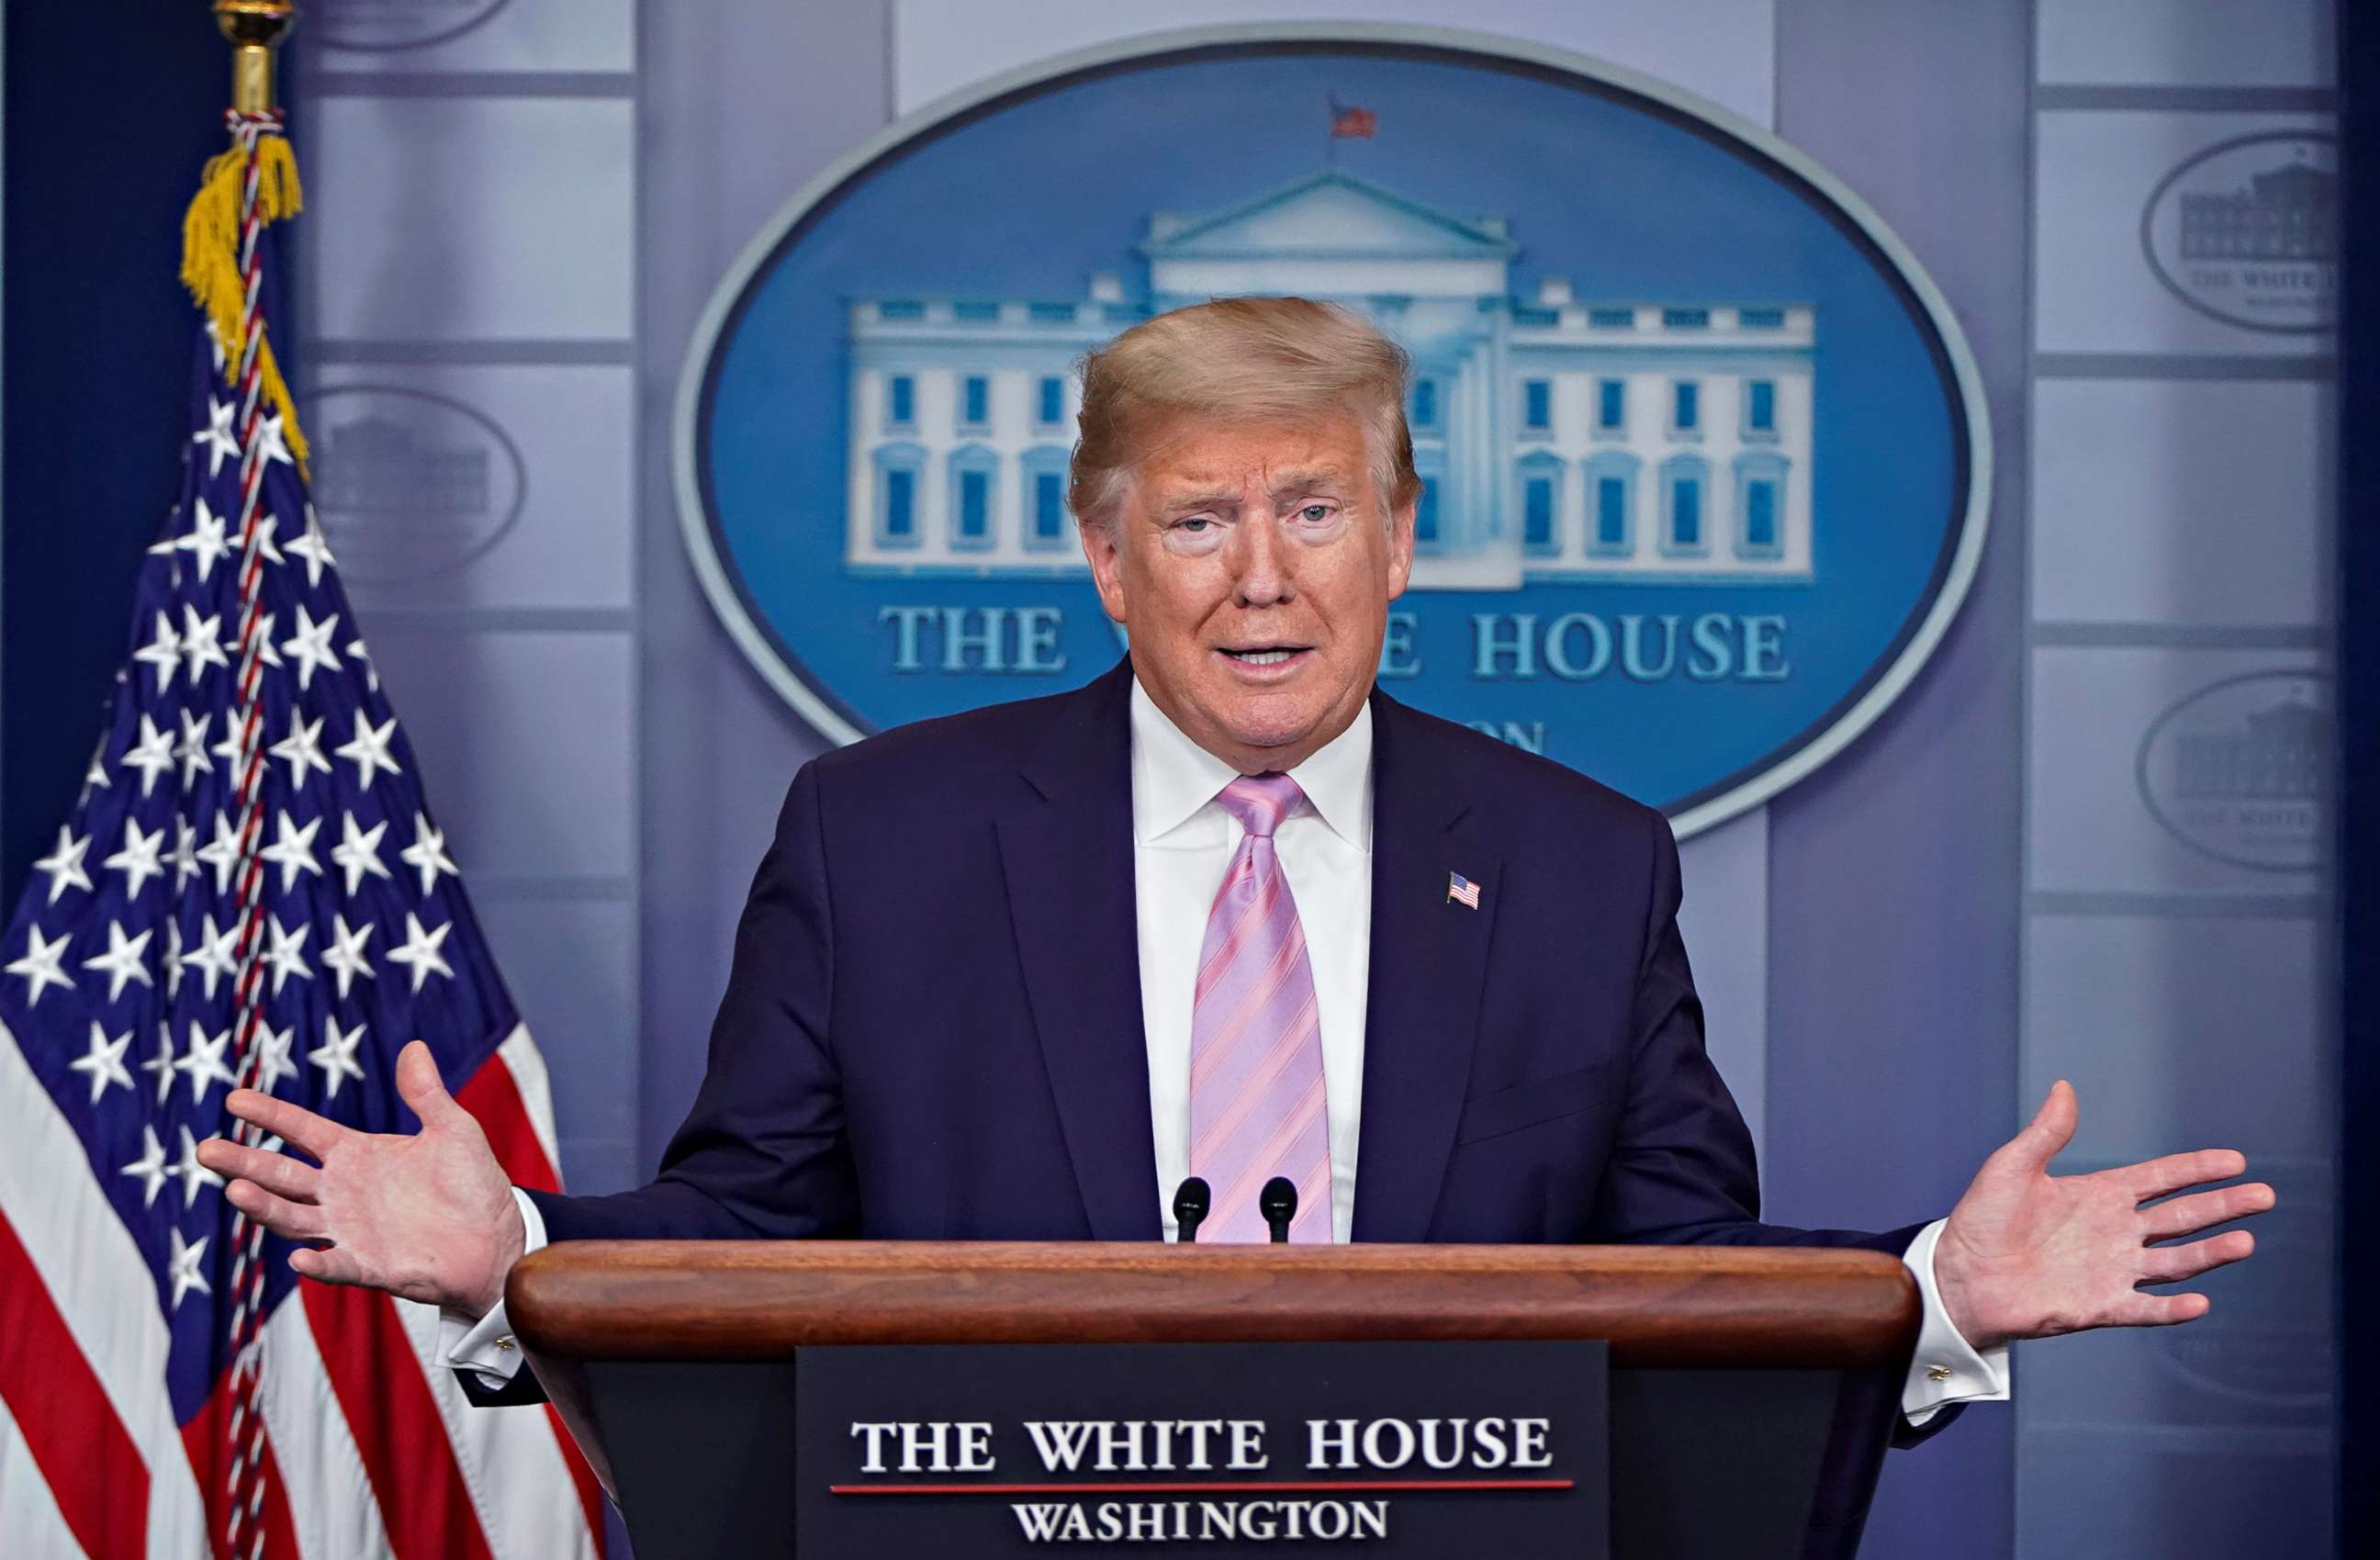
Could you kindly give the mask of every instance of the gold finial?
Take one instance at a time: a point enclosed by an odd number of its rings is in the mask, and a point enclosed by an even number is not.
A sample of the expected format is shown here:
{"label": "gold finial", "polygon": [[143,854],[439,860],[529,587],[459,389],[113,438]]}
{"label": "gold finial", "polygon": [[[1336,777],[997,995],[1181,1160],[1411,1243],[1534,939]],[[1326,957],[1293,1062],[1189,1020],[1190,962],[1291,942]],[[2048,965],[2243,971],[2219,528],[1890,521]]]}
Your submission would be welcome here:
{"label": "gold finial", "polygon": [[273,77],[274,51],[296,20],[297,7],[293,0],[212,0],[212,8],[220,31],[234,45],[232,108],[242,114],[265,114],[274,107]]}

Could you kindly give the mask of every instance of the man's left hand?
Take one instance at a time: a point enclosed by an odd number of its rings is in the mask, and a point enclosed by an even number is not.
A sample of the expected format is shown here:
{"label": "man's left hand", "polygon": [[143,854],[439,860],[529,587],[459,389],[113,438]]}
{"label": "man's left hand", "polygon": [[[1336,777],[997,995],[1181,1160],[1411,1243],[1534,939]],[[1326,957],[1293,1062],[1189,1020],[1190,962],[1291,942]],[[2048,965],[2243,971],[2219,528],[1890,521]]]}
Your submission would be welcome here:
{"label": "man's left hand", "polygon": [[2264,1182],[2233,1185],[2142,1206],[2143,1203],[2245,1173],[2245,1156],[2232,1150],[2203,1149],[2079,1176],[2053,1177],[2046,1167],[2073,1137],[2079,1107],[2071,1085],[2060,1080],[2029,1125],[1986,1160],[1949,1217],[1934,1255],[1936,1283],[1950,1320],[1974,1348],[2106,1326],[2167,1325],[2195,1320],[2210,1309],[2204,1294],[2154,1295],[2140,1287],[2182,1281],[2252,1254],[2254,1236],[2240,1229],[2179,1246],[2157,1245],[2275,1206],[2275,1191]]}

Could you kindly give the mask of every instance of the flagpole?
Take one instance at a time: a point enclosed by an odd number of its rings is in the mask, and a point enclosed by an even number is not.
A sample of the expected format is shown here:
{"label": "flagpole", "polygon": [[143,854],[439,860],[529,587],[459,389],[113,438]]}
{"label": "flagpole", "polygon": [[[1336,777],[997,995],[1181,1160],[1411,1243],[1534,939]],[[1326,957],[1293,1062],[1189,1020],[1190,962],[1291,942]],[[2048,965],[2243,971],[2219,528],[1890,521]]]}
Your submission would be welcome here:
{"label": "flagpole", "polygon": [[[261,237],[266,223],[295,212],[298,200],[274,97],[275,52],[296,19],[293,0],[212,0],[218,29],[232,46],[231,151],[211,165],[207,185],[237,179],[232,224],[213,236],[234,239],[229,251],[214,257],[234,266],[238,296],[228,332],[208,308],[224,351],[223,367],[237,409],[241,501],[238,515],[240,574],[231,781],[239,814],[234,1034],[237,1082],[244,1088],[256,1086],[263,985],[262,738],[259,672],[268,619],[260,612],[264,538],[276,523],[263,506],[263,478],[271,459],[260,436],[267,420],[296,432],[285,387],[273,363],[262,305]],[[231,1400],[223,1440],[221,1552],[233,1560],[258,1560],[265,1544],[261,1328],[264,1296],[263,1227],[234,1209],[228,1378]],[[204,190],[186,230],[186,244],[204,248]],[[235,1137],[252,1146],[260,1136],[243,1121]],[[270,198],[265,196],[267,162],[274,166]],[[186,277],[195,277],[192,254],[186,251]]]}
{"label": "flagpole", "polygon": [[274,109],[274,66],[276,50],[295,22],[298,9],[293,0],[212,0],[212,8],[222,35],[233,44],[232,108],[241,114],[263,114]]}

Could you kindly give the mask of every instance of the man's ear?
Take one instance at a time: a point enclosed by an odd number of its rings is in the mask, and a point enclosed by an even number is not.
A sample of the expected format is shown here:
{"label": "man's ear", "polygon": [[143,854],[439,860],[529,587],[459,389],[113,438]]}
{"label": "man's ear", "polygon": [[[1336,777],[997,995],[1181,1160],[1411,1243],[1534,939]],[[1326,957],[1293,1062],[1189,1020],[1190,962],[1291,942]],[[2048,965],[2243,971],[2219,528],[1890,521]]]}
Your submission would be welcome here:
{"label": "man's ear", "polygon": [[1409,501],[1391,511],[1390,518],[1389,600],[1398,599],[1408,589],[1414,557],[1416,501]]}
{"label": "man's ear", "polygon": [[1105,523],[1093,522],[1078,524],[1079,538],[1104,611],[1116,623],[1129,626],[1121,574],[1121,517],[1112,514]]}

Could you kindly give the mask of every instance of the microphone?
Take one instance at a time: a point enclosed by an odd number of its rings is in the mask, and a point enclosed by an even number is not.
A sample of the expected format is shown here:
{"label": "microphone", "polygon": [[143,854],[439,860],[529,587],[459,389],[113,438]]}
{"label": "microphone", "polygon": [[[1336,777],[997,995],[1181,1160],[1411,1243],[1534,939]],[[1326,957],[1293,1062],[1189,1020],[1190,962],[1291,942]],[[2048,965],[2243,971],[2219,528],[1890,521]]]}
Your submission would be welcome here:
{"label": "microphone", "polygon": [[1183,1181],[1174,1195],[1172,1206],[1179,1229],[1179,1243],[1195,1243],[1197,1229],[1210,1209],[1210,1185],[1202,1178],[1191,1175]]}
{"label": "microphone", "polygon": [[1295,1185],[1288,1178],[1276,1176],[1266,1183],[1259,1192],[1259,1210],[1269,1227],[1272,1243],[1287,1243],[1289,1237],[1289,1227],[1296,1213],[1298,1199]]}

